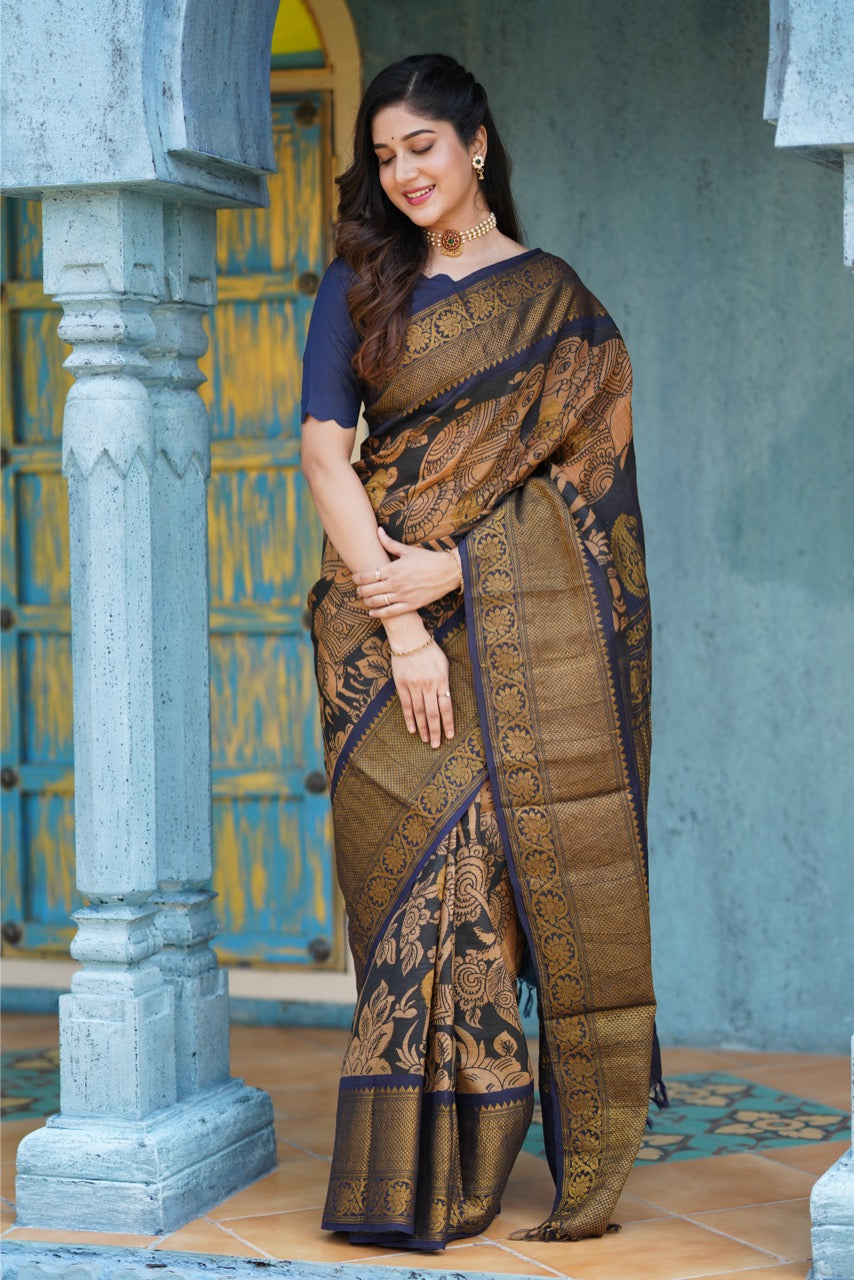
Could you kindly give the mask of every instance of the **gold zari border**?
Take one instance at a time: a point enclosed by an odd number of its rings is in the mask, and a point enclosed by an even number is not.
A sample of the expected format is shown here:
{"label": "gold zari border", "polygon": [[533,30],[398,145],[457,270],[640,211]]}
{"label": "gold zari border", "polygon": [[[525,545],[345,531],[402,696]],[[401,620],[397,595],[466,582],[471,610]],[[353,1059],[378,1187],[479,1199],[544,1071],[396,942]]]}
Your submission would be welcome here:
{"label": "gold zari border", "polygon": [[[451,1240],[483,1231],[494,1218],[516,1154],[530,1122],[531,1099],[484,1100],[484,1105],[457,1109],[455,1099],[429,1099],[418,1088],[375,1085],[369,1088],[348,1090],[340,1095],[337,1122],[336,1170],[330,1182],[323,1218],[324,1229],[370,1232],[372,1228],[387,1232],[394,1227],[418,1241]],[[431,1140],[427,1159],[419,1141],[424,1106],[429,1106]],[[460,1165],[460,1152],[472,1146],[472,1134],[461,1134],[460,1127],[477,1126],[476,1157]]]}
{"label": "gold zari border", "polygon": [[551,483],[531,480],[516,501],[505,503],[470,532],[468,545],[480,673],[499,792],[525,917],[531,929],[563,1151],[556,1206],[538,1238],[577,1238],[603,1234],[637,1152],[646,1120],[654,1008],[650,964],[649,924],[640,829],[631,796],[612,675],[582,547],[566,505]]}
{"label": "gold zari border", "polygon": [[408,325],[403,362],[390,384],[370,407],[369,418],[378,421],[405,408],[408,413],[499,362],[490,352],[501,353],[501,361],[529,348],[532,342],[556,332],[578,317],[602,317],[608,314],[581,284],[574,272],[560,258],[545,254],[472,285],[419,312]]}

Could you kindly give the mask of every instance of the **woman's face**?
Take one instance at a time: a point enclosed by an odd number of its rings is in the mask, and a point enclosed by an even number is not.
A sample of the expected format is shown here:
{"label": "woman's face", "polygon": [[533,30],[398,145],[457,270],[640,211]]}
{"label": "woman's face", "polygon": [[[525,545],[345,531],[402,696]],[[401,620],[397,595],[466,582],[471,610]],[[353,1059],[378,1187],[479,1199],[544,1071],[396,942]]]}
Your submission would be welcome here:
{"label": "woman's face", "polygon": [[379,110],[373,119],[372,134],[381,184],[388,198],[417,225],[426,229],[436,227],[464,230],[485,217],[487,206],[478,190],[478,181],[470,159],[476,154],[486,155],[486,133],[481,126],[468,148],[462,144],[453,126],[448,122],[429,119],[416,114],[404,104],[396,104]]}

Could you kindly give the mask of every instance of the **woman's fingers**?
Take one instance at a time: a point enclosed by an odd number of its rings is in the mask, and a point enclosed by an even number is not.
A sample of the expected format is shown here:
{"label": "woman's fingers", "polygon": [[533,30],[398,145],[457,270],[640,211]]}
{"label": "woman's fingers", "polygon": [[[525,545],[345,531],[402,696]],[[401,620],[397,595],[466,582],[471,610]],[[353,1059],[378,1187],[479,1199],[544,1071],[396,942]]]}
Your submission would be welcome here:
{"label": "woman's fingers", "polygon": [[360,597],[365,598],[388,589],[389,585],[388,581],[376,577],[376,570],[353,572],[352,579],[357,588],[357,593]]}
{"label": "woman's fingers", "polygon": [[425,702],[423,696],[416,696],[413,702],[413,707],[418,730],[421,739],[425,744],[431,741],[431,729],[425,707]]}
{"label": "woman's fingers", "polygon": [[413,709],[412,699],[408,690],[405,686],[398,686],[398,694],[403,712],[405,722],[407,729],[410,733],[414,733],[417,727],[416,718]]}
{"label": "woman's fingers", "polygon": [[384,549],[391,554],[399,556],[404,555],[412,550],[408,544],[397,541],[390,536],[382,526],[378,526],[378,537]]}
{"label": "woman's fingers", "polygon": [[360,589],[358,593],[369,610],[387,608],[394,604],[408,603],[408,592],[399,588],[395,588],[393,584],[386,582],[377,584],[374,590],[367,587]]}
{"label": "woman's fingers", "polygon": [[392,618],[407,613],[413,612],[413,605],[403,601],[391,603],[387,605],[383,604],[369,609],[369,616],[381,619]]}
{"label": "woman's fingers", "polygon": [[418,732],[422,741],[436,748],[441,744],[442,735],[450,739],[454,737],[454,725],[453,708],[449,690],[445,689],[438,693],[433,690],[411,690],[401,681],[397,686],[406,725],[409,732]]}
{"label": "woman's fingers", "polygon": [[[453,557],[444,551],[435,551],[420,547],[406,547],[388,538],[389,547],[383,547],[396,556],[394,560],[377,568],[357,571],[352,576],[357,594],[372,616],[381,618],[398,616],[383,612],[394,605],[403,605],[411,609],[422,607],[440,598],[458,585],[459,572]],[[401,547],[400,555],[394,547]]]}
{"label": "woman's fingers", "polygon": [[445,689],[440,692],[438,696],[438,705],[443,729],[446,737],[450,739],[454,737],[454,727],[453,704],[449,689]]}
{"label": "woman's fingers", "polygon": [[391,572],[391,565],[383,571],[379,580],[373,575],[368,577],[366,581],[359,583],[354,573],[353,579],[357,586],[357,594],[364,600],[373,600],[379,598],[386,592],[401,592],[408,584],[403,575]]}
{"label": "woman's fingers", "polygon": [[440,713],[438,696],[434,693],[425,693],[423,704],[428,727],[429,741],[432,748],[438,748],[441,742],[442,728],[442,717]]}
{"label": "woman's fingers", "polygon": [[405,603],[406,590],[386,579],[378,581],[371,581],[357,588],[357,594],[365,606],[370,610],[378,608],[387,607],[393,603]]}
{"label": "woman's fingers", "polygon": [[441,742],[443,731],[446,738],[453,738],[454,732],[453,707],[449,689],[445,688],[437,693],[435,691],[425,692],[423,702],[425,714],[429,731],[429,741],[432,748],[438,748]]}
{"label": "woman's fingers", "polygon": [[454,736],[453,708],[450,693],[448,660],[438,645],[430,645],[425,648],[393,658],[392,672],[407,728],[411,732],[417,731],[423,741],[438,749],[444,734],[448,739]]}
{"label": "woman's fingers", "polygon": [[399,668],[413,659],[407,656],[393,664],[393,675],[407,730],[411,733],[418,732],[424,743],[430,741],[430,730],[424,706],[423,687],[412,673],[401,672]]}

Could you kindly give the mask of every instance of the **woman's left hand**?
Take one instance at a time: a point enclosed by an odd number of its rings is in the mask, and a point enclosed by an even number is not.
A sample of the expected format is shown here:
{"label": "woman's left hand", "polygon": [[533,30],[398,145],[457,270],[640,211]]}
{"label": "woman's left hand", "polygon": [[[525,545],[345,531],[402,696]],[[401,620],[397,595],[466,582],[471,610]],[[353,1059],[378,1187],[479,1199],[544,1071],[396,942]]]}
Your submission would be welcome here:
{"label": "woman's left hand", "polygon": [[461,577],[459,555],[457,551],[434,551],[418,546],[409,546],[393,539],[380,527],[377,534],[383,549],[393,558],[391,562],[374,569],[353,573],[353,580],[357,587],[357,591],[372,616],[382,620],[412,612],[437,600],[460,585]]}

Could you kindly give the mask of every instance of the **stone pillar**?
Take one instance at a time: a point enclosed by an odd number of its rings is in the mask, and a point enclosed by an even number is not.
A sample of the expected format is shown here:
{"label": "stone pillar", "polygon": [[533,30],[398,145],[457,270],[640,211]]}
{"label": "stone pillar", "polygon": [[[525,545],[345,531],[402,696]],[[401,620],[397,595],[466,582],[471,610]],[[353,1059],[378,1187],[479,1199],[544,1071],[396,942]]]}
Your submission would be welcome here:
{"label": "stone pillar", "polygon": [[63,419],[63,466],[69,485],[78,886],[91,904],[79,912],[72,955],[83,963],[60,1007],[61,1112],[21,1142],[18,1155],[18,1222],[27,1225],[148,1233],[172,1230],[274,1166],[271,1100],[228,1075],[226,984],[208,944],[216,929],[205,881],[211,872],[205,486],[208,467],[207,421],[195,388],[201,379],[195,362],[205,346],[200,317],[214,297],[214,211],[170,201],[150,191],[115,188],[44,196],[45,288],[63,307],[60,335],[73,346],[67,364],[75,376]]}
{"label": "stone pillar", "polygon": [[[854,267],[854,93],[854,7],[849,0],[770,0],[770,36],[764,112],[765,119],[776,125],[775,144],[842,173],[843,223],[843,258],[848,267]],[[854,1133],[851,1149],[814,1184],[811,1199],[813,1262],[810,1280],[854,1280]],[[852,1109],[854,1105],[854,1074],[852,1078]],[[854,1044],[852,1039],[852,1069],[854,1073]]]}
{"label": "stone pillar", "polygon": [[211,872],[205,488],[208,469],[207,419],[196,392],[204,308],[214,303],[215,208],[266,205],[266,176],[273,168],[268,56],[278,0],[216,5],[207,0],[4,0],[4,36],[0,49],[0,184],[11,195],[42,199],[45,287],[62,305],[61,334],[73,348],[67,363],[76,378],[66,405],[63,446],[71,528],[77,883],[90,905],[78,913],[72,954],[83,963],[60,1010],[61,1113],[24,1140],[18,1151],[18,1221],[30,1225],[148,1233],[173,1229],[273,1166],[274,1148],[271,1101],[228,1075],[227,991],[209,943],[217,931],[207,882]]}
{"label": "stone pillar", "polygon": [[809,1274],[810,1280],[854,1280],[854,1037],[852,1037],[852,1145],[844,1155],[816,1181],[813,1187],[810,1202],[813,1265]]}
{"label": "stone pillar", "polygon": [[143,349],[151,367],[143,376],[151,403],[156,452],[152,484],[155,516],[152,528],[152,557],[158,567],[153,586],[154,723],[158,835],[156,904],[163,946],[155,958],[175,1000],[175,1057],[178,1098],[228,1079],[228,996],[226,979],[209,945],[219,928],[212,908],[213,895],[205,886],[211,875],[211,808],[210,797],[207,527],[206,486],[209,473],[208,415],[196,389],[203,379],[196,363],[208,346],[203,324],[204,311],[216,301],[216,212],[183,202],[164,206],[164,298],[153,310],[154,339]]}
{"label": "stone pillar", "polygon": [[843,225],[843,252],[845,264],[854,268],[854,55],[854,7],[849,0],[770,0],[769,54],[763,117],[776,126],[775,145],[793,150],[804,157],[842,173]]}
{"label": "stone pillar", "polygon": [[844,228],[843,233],[844,237],[843,252],[845,262],[854,268],[854,148],[846,150],[844,155],[843,188]]}

